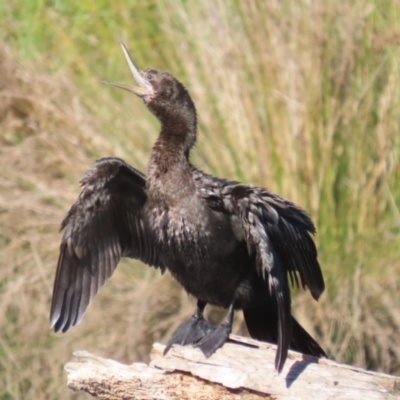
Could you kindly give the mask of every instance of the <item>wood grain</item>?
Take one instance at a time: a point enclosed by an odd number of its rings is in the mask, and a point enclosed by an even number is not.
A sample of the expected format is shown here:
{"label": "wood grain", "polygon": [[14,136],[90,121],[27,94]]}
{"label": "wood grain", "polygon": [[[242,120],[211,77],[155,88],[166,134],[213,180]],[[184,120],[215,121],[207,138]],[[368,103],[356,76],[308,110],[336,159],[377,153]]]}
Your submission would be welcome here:
{"label": "wood grain", "polygon": [[400,399],[400,378],[364,370],[325,359],[318,359],[290,351],[284,369],[280,375],[274,369],[276,346],[237,336],[230,335],[231,342],[227,343],[211,357],[207,359],[199,350],[192,347],[174,346],[167,355],[163,356],[164,345],[156,343],[153,347],[150,365],[139,363],[125,365],[115,361],[95,356],[85,351],[74,352],[74,360],[64,366],[68,373],[68,387],[76,391],[84,391],[101,399],[140,399],[147,400],[198,399],[245,400],[268,399],[296,400],[309,399],[326,400],[330,399],[367,400]]}

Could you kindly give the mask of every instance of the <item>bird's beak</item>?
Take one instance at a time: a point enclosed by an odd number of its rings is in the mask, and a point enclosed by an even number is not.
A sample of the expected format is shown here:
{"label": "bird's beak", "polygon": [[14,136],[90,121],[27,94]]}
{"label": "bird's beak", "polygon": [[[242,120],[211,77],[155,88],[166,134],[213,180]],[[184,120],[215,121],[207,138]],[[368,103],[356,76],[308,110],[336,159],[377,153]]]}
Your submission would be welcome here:
{"label": "bird's beak", "polygon": [[120,43],[121,47],[123,51],[129,67],[133,76],[133,77],[137,84],[137,86],[131,86],[123,84],[107,81],[103,81],[103,83],[109,85],[122,89],[126,90],[140,97],[143,97],[154,94],[154,90],[152,86],[141,74],[139,69],[137,68],[129,54],[124,44]]}

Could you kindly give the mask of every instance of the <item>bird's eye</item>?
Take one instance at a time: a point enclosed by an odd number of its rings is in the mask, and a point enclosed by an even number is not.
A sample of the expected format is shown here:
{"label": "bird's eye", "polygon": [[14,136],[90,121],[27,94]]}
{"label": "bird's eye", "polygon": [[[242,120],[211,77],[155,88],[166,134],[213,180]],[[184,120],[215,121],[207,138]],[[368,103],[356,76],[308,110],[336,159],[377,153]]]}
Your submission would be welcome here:
{"label": "bird's eye", "polygon": [[154,75],[150,73],[148,74],[147,74],[146,78],[148,79],[146,80],[150,80],[149,81],[154,79]]}

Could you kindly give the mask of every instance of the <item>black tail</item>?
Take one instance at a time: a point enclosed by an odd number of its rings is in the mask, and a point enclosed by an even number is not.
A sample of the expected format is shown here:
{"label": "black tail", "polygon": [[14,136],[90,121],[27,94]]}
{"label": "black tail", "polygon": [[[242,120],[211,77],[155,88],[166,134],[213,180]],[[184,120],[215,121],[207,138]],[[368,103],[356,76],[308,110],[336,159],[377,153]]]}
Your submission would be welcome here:
{"label": "black tail", "polygon": [[[244,317],[250,336],[255,339],[276,344],[278,339],[278,314],[273,312],[267,304],[243,310]],[[292,316],[292,337],[290,347],[290,349],[309,355],[317,357],[327,357],[326,353],[319,345]]]}

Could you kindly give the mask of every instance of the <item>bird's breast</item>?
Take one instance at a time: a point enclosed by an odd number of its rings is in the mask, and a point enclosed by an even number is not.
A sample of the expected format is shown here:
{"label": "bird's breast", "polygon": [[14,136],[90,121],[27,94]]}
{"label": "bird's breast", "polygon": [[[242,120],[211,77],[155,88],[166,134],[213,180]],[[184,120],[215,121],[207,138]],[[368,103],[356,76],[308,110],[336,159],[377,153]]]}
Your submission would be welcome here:
{"label": "bird's breast", "polygon": [[168,251],[179,251],[180,254],[185,254],[190,248],[190,253],[201,251],[201,256],[204,257],[212,253],[212,250],[220,247],[218,243],[223,243],[223,248],[229,247],[229,243],[234,244],[235,239],[230,222],[224,214],[218,215],[204,205],[201,200],[195,196],[191,196],[186,198],[182,198],[175,204],[159,202],[154,207],[150,206],[145,208],[145,212],[147,220],[157,239],[158,243]]}
{"label": "bird's breast", "polygon": [[229,216],[225,214],[209,209],[205,203],[199,198],[193,197],[182,200],[175,206],[157,204],[157,207],[149,207],[145,209],[149,225],[153,231],[164,263],[173,275],[184,287],[191,294],[208,302],[227,307],[235,295],[235,291],[242,277],[248,256],[246,248],[238,241]]}

